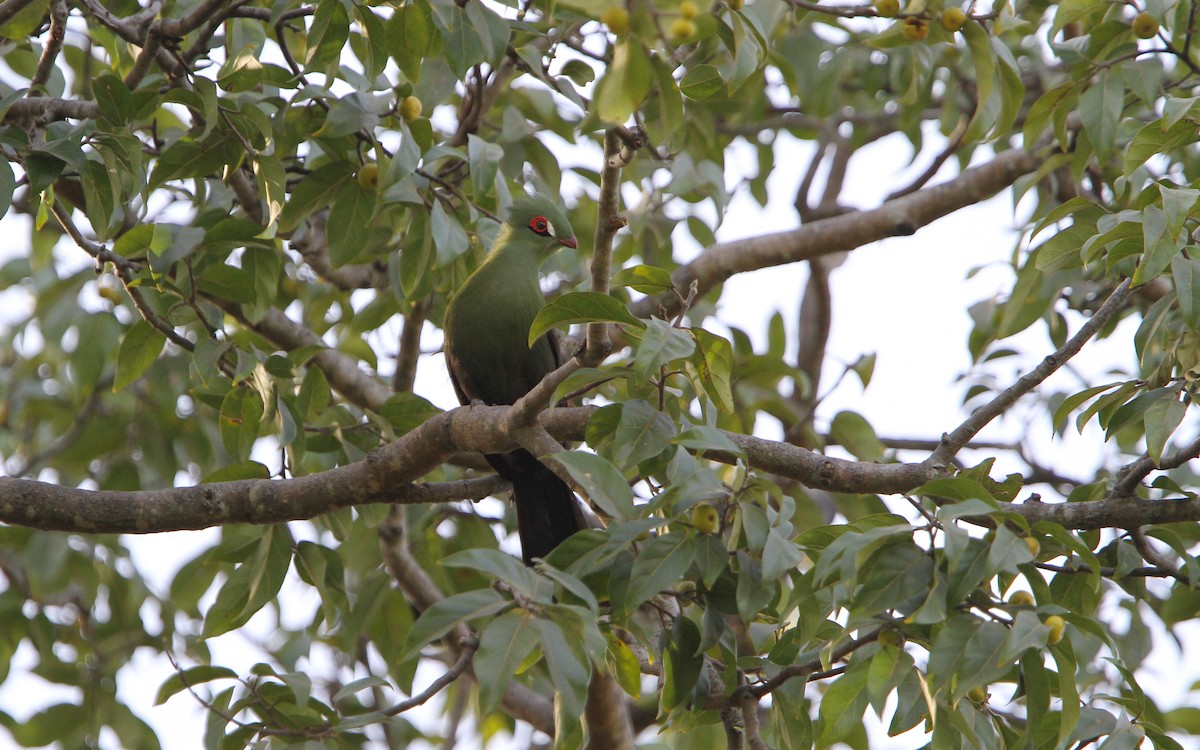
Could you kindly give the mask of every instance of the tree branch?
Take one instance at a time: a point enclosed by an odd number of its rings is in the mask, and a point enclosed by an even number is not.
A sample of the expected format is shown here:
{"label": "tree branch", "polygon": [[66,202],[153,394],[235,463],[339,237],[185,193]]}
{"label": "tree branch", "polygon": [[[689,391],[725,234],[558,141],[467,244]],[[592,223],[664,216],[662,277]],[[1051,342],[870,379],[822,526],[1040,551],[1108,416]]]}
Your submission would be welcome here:
{"label": "tree branch", "polygon": [[[1014,183],[1017,178],[1036,169],[1042,160],[1033,152],[1015,149],[1000,154],[988,163],[965,170],[955,179],[885,203],[876,209],[852,212],[806,224],[796,229],[757,236],[714,245],[690,263],[680,267],[672,275],[676,290],[686,289],[695,280],[702,295],[736,274],[850,250],[892,236],[907,236],[933,221],[988,198]],[[673,292],[642,299],[629,308],[638,317],[648,317],[662,309],[673,315],[681,306],[678,296]]]}
{"label": "tree branch", "polygon": [[945,465],[984,427],[994,419],[1007,411],[1010,406],[1046,379],[1079,352],[1082,348],[1122,307],[1130,291],[1130,280],[1124,280],[1112,293],[1103,305],[1080,329],[1076,334],[1054,353],[1045,357],[1039,365],[1024,375],[985,405],[974,412],[952,432],[943,436],[941,444],[931,455],[929,460]]}
{"label": "tree branch", "polygon": [[588,732],[587,750],[631,750],[635,747],[633,730],[630,717],[626,695],[620,686],[610,674],[596,670],[593,675],[588,687],[588,693],[584,716]]}

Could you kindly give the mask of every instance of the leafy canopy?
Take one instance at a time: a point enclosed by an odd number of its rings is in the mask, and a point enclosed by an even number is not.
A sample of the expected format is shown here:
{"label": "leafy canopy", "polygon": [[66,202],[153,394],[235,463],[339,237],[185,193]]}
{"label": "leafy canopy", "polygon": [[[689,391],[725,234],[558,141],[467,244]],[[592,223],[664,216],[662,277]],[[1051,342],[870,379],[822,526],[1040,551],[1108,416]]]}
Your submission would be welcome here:
{"label": "leafy canopy", "polygon": [[[146,685],[126,664],[139,648],[165,655],[158,703],[188,691],[204,716],[206,747],[405,745],[473,714],[484,741],[529,724],[560,746],[626,746],[644,728],[646,746],[867,747],[866,714],[892,735],[915,729],[940,748],[1174,747],[1200,730],[1197,712],[1139,687],[1156,633],[1182,634],[1196,619],[1200,506],[1190,462],[1200,451],[1188,414],[1200,365],[1200,250],[1196,249],[1200,62],[1193,0],[833,3],[802,0],[485,2],[481,0],[133,3],[128,0],[10,0],[0,5],[5,71],[0,82],[0,210],[13,237],[4,251],[0,449],[9,478],[0,479],[0,680],[23,686],[35,675],[76,692],[54,705],[0,707],[0,722],[19,745],[94,746],[111,733],[126,747],[158,747],[159,740],[128,697]],[[874,356],[841,367],[827,360],[832,275],[842,253],[923,227],[1007,189],[1021,208],[1011,287],[971,308],[971,372],[960,425],[913,424],[917,437],[877,435],[870,414],[830,413],[821,400],[830,389],[870,388]],[[546,264],[556,289],[529,336],[574,325],[579,358],[522,409],[439,410],[413,383],[432,368],[446,299],[485,254],[504,208],[524,190],[562,197],[584,246]],[[605,520],[528,569],[496,543],[514,527],[505,505],[463,503],[506,491],[470,454],[534,445]],[[735,274],[804,260],[810,280],[780,307],[801,309],[799,326],[772,319],[765,349],[722,319],[723,283]],[[910,149],[922,172],[879,206],[854,208],[842,185],[860,150],[880,141]],[[221,532],[157,591],[127,534],[211,527]],[[715,239],[734,191],[765,205],[779,185],[796,190],[794,229],[758,235],[750,222]],[[1068,386],[1048,379],[1094,338],[1135,328],[1126,356]],[[1104,459],[1096,470],[1041,460],[1028,438],[1078,429]],[[254,665],[219,663],[212,644],[271,621]],[[977,441],[980,431],[1002,416],[1029,427],[1014,442]],[[310,594],[299,619],[281,591],[288,582]],[[687,263],[674,247],[688,238],[703,250]],[[542,415],[537,412],[568,395],[582,403]],[[783,440],[752,438],[783,424]],[[441,677],[415,679],[422,662]]]}

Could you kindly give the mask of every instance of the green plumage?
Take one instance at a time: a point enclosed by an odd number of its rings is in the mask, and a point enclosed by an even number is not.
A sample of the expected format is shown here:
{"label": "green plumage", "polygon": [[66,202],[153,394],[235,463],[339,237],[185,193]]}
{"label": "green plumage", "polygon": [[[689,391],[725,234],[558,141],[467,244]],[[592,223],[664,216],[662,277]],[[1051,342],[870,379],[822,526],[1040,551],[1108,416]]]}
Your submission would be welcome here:
{"label": "green plumage", "polygon": [[[562,246],[576,247],[576,239],[567,218],[550,202],[537,197],[520,199],[514,203],[487,257],[449,301],[445,317],[445,355],[448,369],[460,403],[512,404],[561,363],[553,335],[542,336],[531,348],[527,342],[531,324],[544,303],[538,275],[541,264]],[[525,450],[485,456],[499,474],[512,483],[524,560],[528,563],[546,554],[583,525],[571,488]]]}

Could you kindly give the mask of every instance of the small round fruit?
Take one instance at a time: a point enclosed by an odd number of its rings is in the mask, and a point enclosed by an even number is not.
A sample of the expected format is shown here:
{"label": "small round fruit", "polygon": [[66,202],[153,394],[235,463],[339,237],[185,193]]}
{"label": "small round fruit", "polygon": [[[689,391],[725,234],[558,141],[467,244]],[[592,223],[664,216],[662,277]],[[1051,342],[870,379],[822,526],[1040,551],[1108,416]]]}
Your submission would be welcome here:
{"label": "small round fruit", "polygon": [[967,696],[973,703],[980,704],[986,702],[988,695],[986,688],[983,686],[977,686],[968,691]]}
{"label": "small round fruit", "polygon": [[688,18],[678,17],[672,23],[670,29],[670,34],[673,39],[677,41],[683,41],[693,36],[696,32],[696,26],[694,22]]}
{"label": "small round fruit", "polygon": [[928,34],[928,23],[919,18],[911,16],[903,19],[901,31],[904,36],[911,41],[920,41],[926,38]]}
{"label": "small round fruit", "polygon": [[420,117],[423,107],[421,100],[415,96],[410,95],[404,98],[400,104],[399,111],[403,119],[407,122],[411,122]]}
{"label": "small round fruit", "polygon": [[1039,540],[1033,537],[1025,537],[1024,540],[1031,554],[1036,558],[1040,552],[1040,544]]}
{"label": "small round fruit", "polygon": [[1141,39],[1149,39],[1155,36],[1158,32],[1160,27],[1158,21],[1149,13],[1144,11],[1137,14],[1131,24],[1134,35]]}
{"label": "small round fruit", "polygon": [[955,7],[951,7],[945,9],[941,14],[939,19],[940,23],[945,30],[951,33],[957,32],[963,28],[967,21],[967,15],[961,8]]}
{"label": "small round fruit", "polygon": [[1010,595],[1008,599],[1008,603],[1013,606],[1034,606],[1036,602],[1032,593],[1023,590],[1019,590]]}
{"label": "small round fruit", "polygon": [[687,19],[695,18],[698,12],[698,8],[694,0],[683,0],[679,3],[678,10],[681,17]]}
{"label": "small round fruit", "polygon": [[630,17],[627,9],[620,6],[613,6],[606,10],[600,17],[601,22],[605,24],[612,33],[618,36],[625,34],[628,30]]}
{"label": "small round fruit", "polygon": [[377,162],[369,162],[362,165],[359,169],[356,176],[359,185],[363,188],[369,190],[374,190],[378,188],[379,174],[379,168]]}
{"label": "small round fruit", "polygon": [[744,0],[726,0],[726,4],[731,10],[738,11],[742,10],[744,6]]}
{"label": "small round fruit", "polygon": [[900,9],[900,4],[899,0],[875,0],[874,5],[877,14],[882,17],[893,18],[899,15]]}
{"label": "small round fruit", "polygon": [[1051,629],[1047,640],[1048,644],[1053,645],[1058,643],[1064,638],[1066,624],[1064,619],[1060,616],[1056,615],[1051,615],[1044,620],[1044,624]]}
{"label": "small round fruit", "polygon": [[894,630],[883,630],[878,637],[878,643],[882,646],[894,648],[899,648],[903,645],[904,640],[901,634]]}
{"label": "small round fruit", "polygon": [[699,503],[692,508],[690,516],[690,521],[693,527],[703,534],[711,534],[716,532],[719,526],[720,520],[719,514],[713,506],[707,503]]}

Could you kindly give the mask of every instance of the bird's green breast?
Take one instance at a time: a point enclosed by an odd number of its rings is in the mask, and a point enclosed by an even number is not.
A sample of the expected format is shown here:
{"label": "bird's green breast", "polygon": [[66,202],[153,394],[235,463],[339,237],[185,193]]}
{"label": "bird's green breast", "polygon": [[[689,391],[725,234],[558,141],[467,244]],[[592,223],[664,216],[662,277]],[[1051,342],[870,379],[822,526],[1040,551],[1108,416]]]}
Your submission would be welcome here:
{"label": "bird's green breast", "polygon": [[513,404],[556,366],[556,358],[549,340],[545,335],[530,348],[527,342],[529,331],[535,317],[544,304],[544,298],[538,285],[536,268],[518,268],[489,261],[471,276],[449,303],[446,315],[446,356],[462,390],[468,398],[491,404]]}

